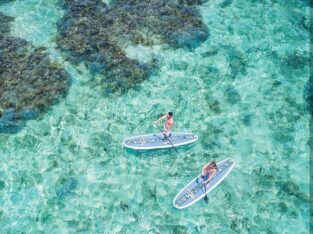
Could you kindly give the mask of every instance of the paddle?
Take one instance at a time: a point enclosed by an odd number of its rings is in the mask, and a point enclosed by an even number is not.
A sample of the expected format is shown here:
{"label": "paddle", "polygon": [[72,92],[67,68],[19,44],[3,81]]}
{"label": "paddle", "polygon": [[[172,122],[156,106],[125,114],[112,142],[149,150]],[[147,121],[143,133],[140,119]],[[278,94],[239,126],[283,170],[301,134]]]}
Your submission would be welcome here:
{"label": "paddle", "polygon": [[205,197],[203,198],[206,204],[208,204],[208,199],[206,191],[206,185],[204,185],[205,191],[203,191],[202,186],[198,183],[198,179],[197,178],[196,182],[200,187],[201,191],[205,194]]}
{"label": "paddle", "polygon": [[[178,153],[177,149],[175,147],[172,143],[169,138],[166,134],[163,134],[165,138],[167,138],[170,143],[173,147],[177,153]],[[157,123],[155,123],[155,124],[161,132],[162,134],[163,132],[162,130]]]}

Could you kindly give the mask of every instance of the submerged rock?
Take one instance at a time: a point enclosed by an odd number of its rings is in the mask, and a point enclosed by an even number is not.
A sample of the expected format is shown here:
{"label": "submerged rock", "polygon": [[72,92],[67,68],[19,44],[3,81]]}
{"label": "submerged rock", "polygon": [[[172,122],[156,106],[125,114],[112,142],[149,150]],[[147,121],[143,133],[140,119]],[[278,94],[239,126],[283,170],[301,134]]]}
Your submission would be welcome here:
{"label": "submerged rock", "polygon": [[238,74],[246,75],[247,71],[247,66],[248,66],[247,62],[242,53],[231,46],[227,47],[226,47],[228,51],[230,72],[230,76],[233,80],[234,79],[236,78]]}
{"label": "submerged rock", "polygon": [[243,114],[242,120],[243,124],[247,126],[251,126],[252,121],[253,117],[254,116],[250,113],[247,113]]}
{"label": "submerged rock", "polygon": [[176,31],[168,34],[169,36],[169,41],[173,46],[178,47],[194,48],[196,47],[208,37],[208,32],[206,31],[204,25],[203,28],[198,28],[194,29],[194,28],[185,29],[181,31]]}
{"label": "submerged rock", "polygon": [[310,199],[308,194],[300,189],[300,188],[297,184],[292,181],[278,181],[277,180],[276,185],[279,189],[279,193],[282,194],[284,194],[288,196],[293,196],[300,201],[301,201],[302,204],[307,203],[308,203]]}
{"label": "submerged rock", "polygon": [[224,8],[228,7],[232,4],[233,0],[224,0],[221,4],[220,2],[220,7],[223,8]]}
{"label": "submerged rock", "polygon": [[188,232],[188,230],[186,226],[180,225],[173,225],[175,224],[171,225],[172,224],[168,225],[163,225],[159,227],[161,231],[161,233],[170,232],[170,233],[174,233],[187,234]]}
{"label": "submerged rock", "polygon": [[72,62],[77,63],[83,61],[88,62],[91,74],[101,73],[105,75],[105,80],[103,84],[107,92],[123,92],[145,80],[149,75],[153,68],[156,61],[152,60],[149,64],[143,64],[136,60],[127,57],[124,48],[141,44],[146,46],[165,43],[175,48],[194,48],[208,38],[208,29],[202,22],[195,7],[191,5],[201,4],[203,0],[193,1],[186,0],[176,1],[154,0],[143,1],[133,0],[128,1],[124,0],[115,0],[109,6],[100,0],[93,0],[77,1],[64,0],[60,2],[66,10],[66,13],[59,23],[57,43],[60,48],[68,53],[71,57]]}
{"label": "submerged rock", "polygon": [[16,118],[18,119],[25,120],[29,120],[36,119],[39,115],[39,110],[35,108],[31,109],[25,109],[21,111],[16,113]]}
{"label": "submerged rock", "polygon": [[119,207],[120,205],[120,207],[123,211],[127,211],[129,209],[129,205],[128,204],[123,202],[124,201],[121,201]]}
{"label": "submerged rock", "polygon": [[23,121],[37,118],[41,113],[46,111],[48,107],[56,103],[59,98],[67,93],[70,83],[70,78],[63,68],[56,64],[51,62],[47,53],[45,53],[44,48],[36,48],[23,39],[13,37],[8,35],[10,30],[9,24],[14,19],[0,13],[0,103],[0,133],[16,133],[23,127]]}
{"label": "submerged rock", "polygon": [[237,103],[241,100],[241,96],[240,95],[236,89],[230,86],[225,90],[225,92],[226,98],[228,102],[229,103],[233,105]]}
{"label": "submerged rock", "polygon": [[23,127],[19,124],[13,122],[5,121],[0,120],[0,133],[4,133],[13,134],[19,132],[22,128]]}
{"label": "submerged rock", "polygon": [[310,59],[308,54],[304,53],[296,52],[292,52],[294,53],[289,53],[282,57],[281,60],[281,72],[285,74],[286,73],[287,74],[298,70],[303,71],[304,68],[309,66],[310,64]]}
{"label": "submerged rock", "polygon": [[56,192],[57,198],[62,199],[67,196],[73,195],[78,185],[78,181],[74,178],[68,178],[66,179],[62,179],[60,180],[58,185],[57,186]]}
{"label": "submerged rock", "polygon": [[5,187],[5,182],[1,180],[0,181],[0,190],[3,190]]}

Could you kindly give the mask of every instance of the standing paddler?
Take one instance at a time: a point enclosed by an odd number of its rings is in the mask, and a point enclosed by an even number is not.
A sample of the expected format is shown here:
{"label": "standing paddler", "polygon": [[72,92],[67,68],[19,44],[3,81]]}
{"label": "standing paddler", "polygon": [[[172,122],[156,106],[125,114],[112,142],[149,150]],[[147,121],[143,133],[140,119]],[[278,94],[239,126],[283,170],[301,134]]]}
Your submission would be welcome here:
{"label": "standing paddler", "polygon": [[170,143],[169,140],[174,123],[173,113],[172,112],[168,112],[168,113],[159,118],[156,122],[155,120],[155,124],[157,124],[163,119],[165,119],[165,123],[164,124],[162,134],[166,137],[164,138],[168,140],[164,142],[164,144],[168,144]]}

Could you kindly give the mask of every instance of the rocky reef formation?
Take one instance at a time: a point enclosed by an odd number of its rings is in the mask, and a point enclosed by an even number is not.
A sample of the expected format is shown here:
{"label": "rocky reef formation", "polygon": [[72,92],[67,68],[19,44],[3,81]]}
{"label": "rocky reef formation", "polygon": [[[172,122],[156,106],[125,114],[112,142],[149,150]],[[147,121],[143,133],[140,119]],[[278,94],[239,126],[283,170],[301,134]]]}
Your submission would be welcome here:
{"label": "rocky reef formation", "polygon": [[0,13],[0,133],[17,133],[22,127],[25,120],[35,119],[51,105],[55,103],[59,98],[67,93],[70,83],[70,78],[63,68],[56,64],[51,62],[47,54],[45,53],[44,48],[36,48],[23,39],[9,36],[10,27],[10,23],[14,19]]}
{"label": "rocky reef formation", "polygon": [[127,57],[123,49],[129,46],[143,45],[148,46],[159,44],[167,44],[173,48],[184,48],[191,49],[196,47],[208,37],[208,28],[203,24],[195,6],[202,3],[204,1],[174,0],[169,1],[161,0],[149,0],[145,1],[133,0],[114,0],[109,6],[100,0],[62,0],[62,6],[66,9],[66,13],[60,22],[58,28],[59,34],[57,42],[61,49],[71,55],[72,62],[79,62],[84,61],[88,63],[92,72],[104,73],[106,87],[108,92],[123,92],[146,79],[154,65],[154,61],[149,64],[143,64],[136,60],[131,59]]}

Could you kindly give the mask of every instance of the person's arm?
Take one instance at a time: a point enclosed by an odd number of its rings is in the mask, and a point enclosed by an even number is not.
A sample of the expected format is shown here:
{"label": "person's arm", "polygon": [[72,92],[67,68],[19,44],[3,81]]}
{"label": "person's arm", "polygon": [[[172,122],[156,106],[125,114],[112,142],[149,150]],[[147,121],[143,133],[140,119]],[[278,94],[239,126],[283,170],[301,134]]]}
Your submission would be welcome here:
{"label": "person's arm", "polygon": [[166,114],[162,116],[157,120],[155,122],[156,124],[159,123],[160,120],[164,119],[167,115],[168,114]]}
{"label": "person's arm", "polygon": [[207,180],[202,183],[205,183],[206,184],[216,175],[217,171],[215,168],[214,170]]}
{"label": "person's arm", "polygon": [[205,171],[206,167],[211,163],[207,163],[207,164],[203,166],[201,174],[202,175],[204,176],[205,175]]}

